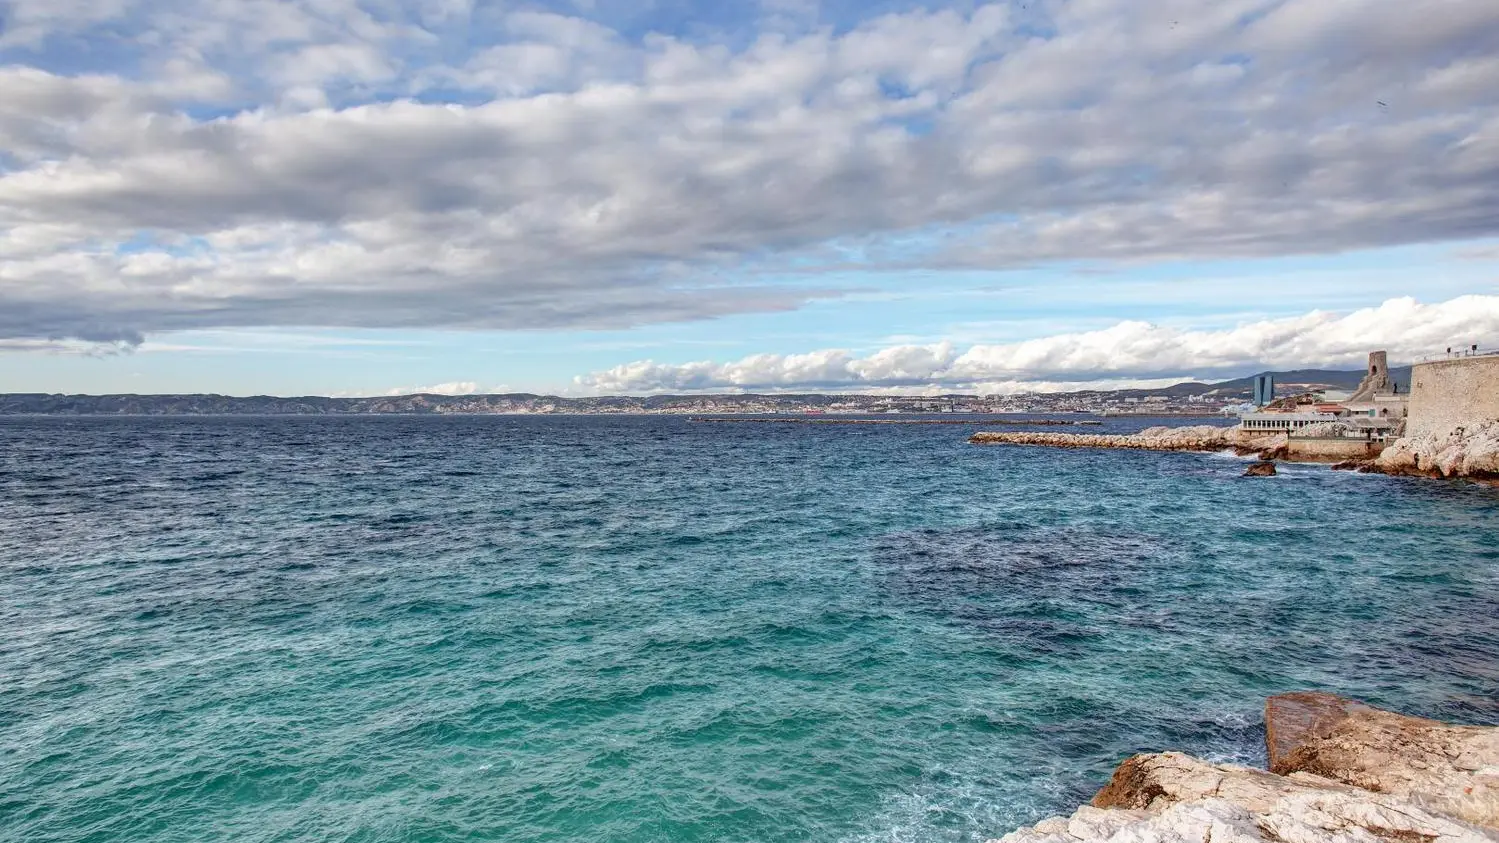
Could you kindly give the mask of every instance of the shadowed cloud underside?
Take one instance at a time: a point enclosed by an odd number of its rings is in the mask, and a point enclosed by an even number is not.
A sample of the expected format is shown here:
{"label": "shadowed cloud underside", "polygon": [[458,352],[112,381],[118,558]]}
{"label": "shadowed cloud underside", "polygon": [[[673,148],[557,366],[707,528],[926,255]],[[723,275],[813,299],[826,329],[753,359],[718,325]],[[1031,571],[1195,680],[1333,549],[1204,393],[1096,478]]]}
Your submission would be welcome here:
{"label": "shadowed cloud underside", "polygon": [[1499,58],[1499,6],[1480,0],[1449,0],[1437,15],[1414,4],[1253,0],[1135,4],[1106,0],[935,8],[891,6],[860,16],[839,5],[769,4],[748,19],[632,16],[612,6],[517,10],[482,3],[132,2],[61,4],[20,0],[5,7],[0,62],[0,337],[16,341],[77,340],[132,346],[151,333],[242,326],[487,329],[609,329],[792,309],[851,290],[824,280],[829,270],[1002,270],[1062,260],[1139,261],[1326,253],[1385,245],[1485,238],[1499,232]]}

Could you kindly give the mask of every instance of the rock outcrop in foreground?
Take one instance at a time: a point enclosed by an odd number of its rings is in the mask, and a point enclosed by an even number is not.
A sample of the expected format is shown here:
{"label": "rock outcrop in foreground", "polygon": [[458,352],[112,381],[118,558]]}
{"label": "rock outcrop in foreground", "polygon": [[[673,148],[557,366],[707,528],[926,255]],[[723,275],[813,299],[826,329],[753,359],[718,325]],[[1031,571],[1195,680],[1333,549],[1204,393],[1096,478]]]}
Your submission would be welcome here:
{"label": "rock outcrop in foreground", "polygon": [[1272,697],[1266,705],[1267,745],[1272,771],[1213,764],[1178,753],[1136,755],[1121,764],[1106,787],[1070,817],[1053,818],[1005,836],[1001,843],[1078,843],[1082,841],[1229,843],[1499,843],[1499,728],[1458,726],[1391,713],[1329,694],[1303,693]]}
{"label": "rock outcrop in foreground", "polygon": [[1194,451],[1215,452],[1231,450],[1241,455],[1278,453],[1285,448],[1288,440],[1284,434],[1270,434],[1245,431],[1237,427],[1199,425],[1178,427],[1154,426],[1131,435],[1077,434],[1046,432],[977,432],[968,440],[975,444],[1000,444],[1033,445],[1069,448],[1104,448],[1173,451]]}
{"label": "rock outcrop in foreground", "polygon": [[1474,428],[1460,428],[1447,433],[1396,439],[1369,466],[1369,470],[1384,474],[1436,477],[1461,477],[1499,481],[1499,422],[1491,422]]}

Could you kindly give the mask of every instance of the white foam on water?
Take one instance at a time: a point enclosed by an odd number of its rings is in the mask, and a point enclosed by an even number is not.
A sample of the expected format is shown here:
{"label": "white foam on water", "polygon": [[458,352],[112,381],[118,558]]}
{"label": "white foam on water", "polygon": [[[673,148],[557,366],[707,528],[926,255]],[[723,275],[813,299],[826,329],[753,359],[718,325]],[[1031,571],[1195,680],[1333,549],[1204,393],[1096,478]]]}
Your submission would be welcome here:
{"label": "white foam on water", "polygon": [[955,776],[953,781],[943,784],[924,782],[914,790],[890,795],[868,824],[870,830],[842,839],[843,843],[976,843],[1001,837],[1014,830],[1058,813],[1070,813],[1072,808],[1059,807],[1052,796],[1063,789],[1061,783],[1044,774],[1032,780],[1033,787],[1026,794],[1006,793],[993,784],[980,783],[967,776]]}
{"label": "white foam on water", "polygon": [[1258,727],[1262,724],[1262,713],[1258,710],[1233,709],[1229,710],[1211,710],[1200,712],[1200,717],[1228,731],[1240,732],[1239,736],[1211,741],[1207,745],[1197,748],[1194,754],[1206,761],[1217,764],[1232,764],[1260,768],[1268,765],[1263,733]]}

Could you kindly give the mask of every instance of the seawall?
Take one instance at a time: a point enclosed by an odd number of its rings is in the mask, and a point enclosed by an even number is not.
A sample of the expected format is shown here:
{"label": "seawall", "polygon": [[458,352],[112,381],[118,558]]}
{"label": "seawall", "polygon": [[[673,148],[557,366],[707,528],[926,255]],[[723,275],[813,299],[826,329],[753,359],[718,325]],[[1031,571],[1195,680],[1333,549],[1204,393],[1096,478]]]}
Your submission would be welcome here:
{"label": "seawall", "polygon": [[1294,462],[1318,462],[1335,463],[1368,460],[1378,457],[1385,447],[1385,443],[1368,441],[1361,439],[1334,437],[1321,437],[1311,438],[1291,437],[1286,444],[1285,459]]}
{"label": "seawall", "polygon": [[1438,360],[1415,364],[1412,369],[1406,436],[1413,439],[1446,435],[1459,428],[1472,428],[1499,419],[1499,354]]}
{"label": "seawall", "polygon": [[1428,361],[1413,365],[1405,435],[1389,444],[1376,458],[1362,462],[1361,470],[1394,475],[1468,479],[1491,483],[1499,481],[1499,353]]}

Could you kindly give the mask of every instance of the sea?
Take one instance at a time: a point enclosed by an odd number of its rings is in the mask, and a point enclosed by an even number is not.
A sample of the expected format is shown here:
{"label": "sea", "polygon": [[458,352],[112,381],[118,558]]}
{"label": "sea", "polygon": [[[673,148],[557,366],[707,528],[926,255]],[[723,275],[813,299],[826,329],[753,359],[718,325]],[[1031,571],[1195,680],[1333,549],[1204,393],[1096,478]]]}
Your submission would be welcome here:
{"label": "sea", "polygon": [[[33,843],[545,841],[981,841],[1077,806],[1131,753],[1175,749],[1223,762],[1264,764],[1262,706],[1267,695],[1304,688],[1335,692],[1401,711],[1469,723],[1499,724],[1499,488],[1285,466],[1276,478],[1243,478],[1244,461],[1228,456],[969,445],[973,425],[709,424],[676,417],[0,418],[0,840]],[[1126,432],[1160,420],[1108,419],[1099,432]]]}

